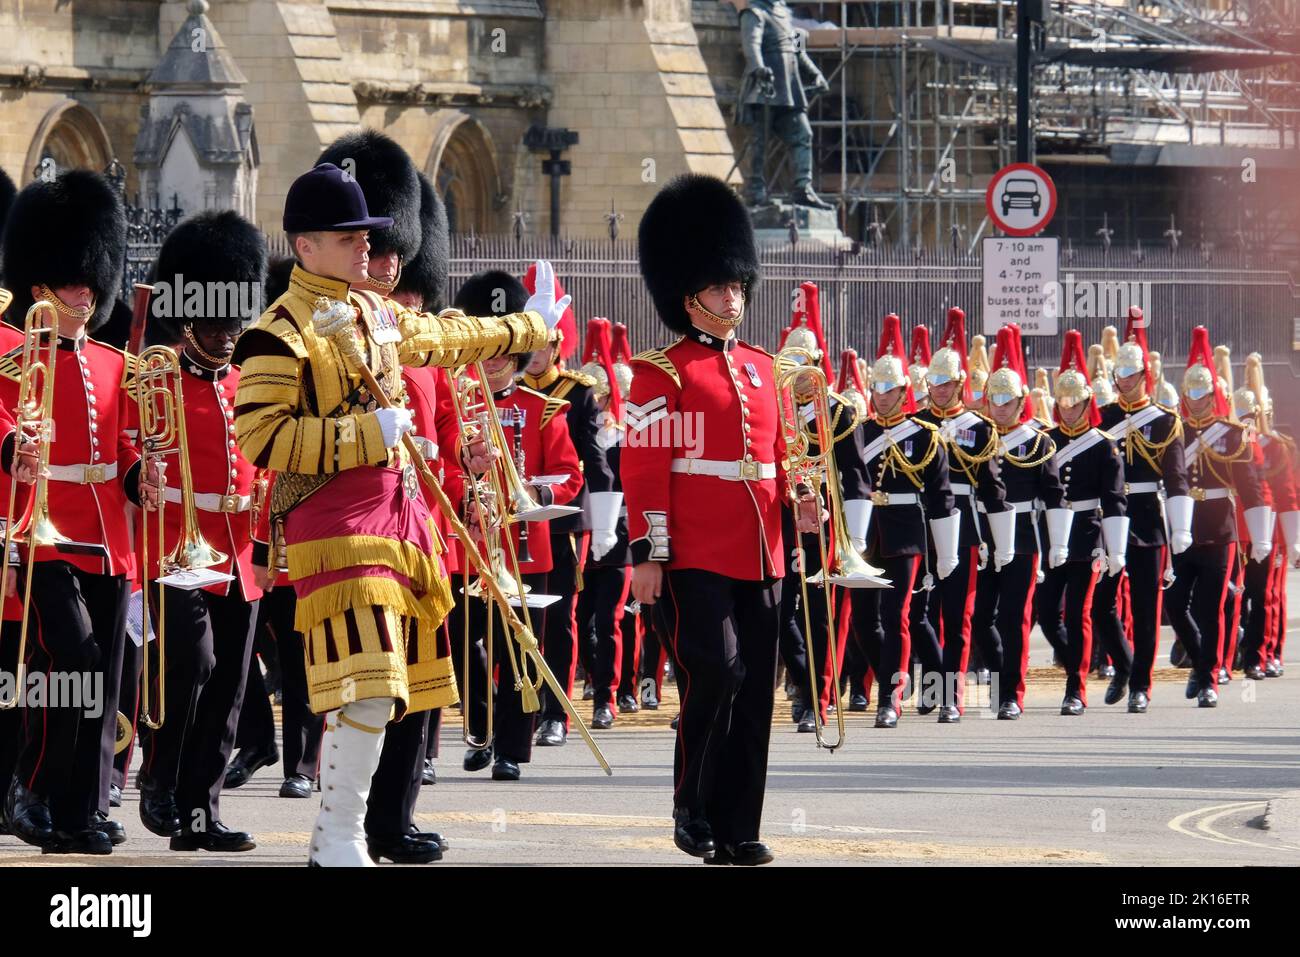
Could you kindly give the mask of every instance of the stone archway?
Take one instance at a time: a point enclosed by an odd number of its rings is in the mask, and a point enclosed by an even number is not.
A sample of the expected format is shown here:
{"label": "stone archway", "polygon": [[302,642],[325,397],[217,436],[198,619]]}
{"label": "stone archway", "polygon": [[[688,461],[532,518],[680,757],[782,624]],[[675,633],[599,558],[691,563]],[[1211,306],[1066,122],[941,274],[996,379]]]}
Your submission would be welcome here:
{"label": "stone archway", "polygon": [[452,233],[492,232],[503,193],[497,159],[497,150],[490,134],[484,126],[471,116],[458,110],[443,109],[433,115],[434,138],[425,167],[425,173],[443,197],[447,208],[449,228]]}
{"label": "stone archway", "polygon": [[104,127],[97,116],[83,104],[73,100],[66,100],[50,108],[41,120],[31,142],[22,176],[22,183],[31,182],[45,158],[52,159],[59,170],[80,168],[103,171],[115,157],[114,150]]}

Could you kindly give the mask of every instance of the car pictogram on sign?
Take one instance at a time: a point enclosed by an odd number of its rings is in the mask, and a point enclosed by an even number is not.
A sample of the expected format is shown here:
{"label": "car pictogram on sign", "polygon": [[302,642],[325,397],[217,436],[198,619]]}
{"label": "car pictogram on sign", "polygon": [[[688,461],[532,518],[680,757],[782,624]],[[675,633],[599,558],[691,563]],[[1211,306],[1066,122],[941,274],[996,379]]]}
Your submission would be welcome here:
{"label": "car pictogram on sign", "polygon": [[1027,237],[1040,233],[1052,219],[1057,205],[1056,190],[1049,174],[1040,167],[1027,163],[1015,163],[1001,169],[991,178],[986,194],[986,208],[989,218],[995,226],[1008,236]]}
{"label": "car pictogram on sign", "polygon": [[1029,178],[1014,178],[1009,180],[1004,188],[1001,200],[1002,212],[1004,216],[1008,215],[1013,208],[1030,208],[1036,218],[1040,213],[1042,199],[1037,181]]}

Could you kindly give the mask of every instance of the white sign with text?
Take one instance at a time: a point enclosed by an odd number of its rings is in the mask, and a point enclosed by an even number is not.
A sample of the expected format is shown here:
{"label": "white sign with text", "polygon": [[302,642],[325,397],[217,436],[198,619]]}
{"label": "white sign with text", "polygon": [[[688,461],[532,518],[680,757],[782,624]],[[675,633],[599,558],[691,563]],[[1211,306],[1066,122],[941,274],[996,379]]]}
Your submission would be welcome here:
{"label": "white sign with text", "polygon": [[1058,287],[1058,240],[1054,238],[1032,237],[1023,238],[996,237],[984,239],[982,245],[983,269],[983,296],[982,331],[987,336],[994,336],[1003,324],[1018,323],[1023,335],[1055,336],[1059,334],[1059,305],[1047,301]]}

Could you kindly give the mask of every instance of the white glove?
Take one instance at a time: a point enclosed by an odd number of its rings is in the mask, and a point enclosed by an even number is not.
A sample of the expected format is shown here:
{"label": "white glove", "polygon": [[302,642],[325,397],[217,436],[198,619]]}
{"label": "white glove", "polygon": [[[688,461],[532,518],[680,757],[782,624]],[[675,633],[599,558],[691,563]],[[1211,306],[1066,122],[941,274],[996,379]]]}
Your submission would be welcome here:
{"label": "white glove", "polygon": [[1281,514],[1278,518],[1287,547],[1289,563],[1294,564],[1300,561],[1300,511],[1290,511]]}
{"label": "white glove", "polygon": [[868,499],[852,499],[844,501],[843,506],[845,524],[852,546],[860,556],[865,550],[867,533],[874,504]]}
{"label": "white glove", "polygon": [[1266,562],[1272,551],[1272,542],[1274,515],[1273,510],[1266,506],[1258,506],[1244,510],[1244,515],[1246,526],[1250,533],[1252,545],[1251,552],[1252,559],[1257,562]]}
{"label": "white glove", "polygon": [[384,443],[387,448],[394,448],[405,434],[414,431],[413,415],[409,410],[402,408],[380,408],[373,413],[380,426]]}
{"label": "white glove", "polygon": [[591,518],[591,548],[593,558],[598,562],[617,545],[617,524],[619,513],[623,503],[623,492],[594,492],[589,495],[589,510]]}
{"label": "white glove", "polygon": [[936,575],[941,581],[949,576],[958,566],[961,515],[955,511],[951,515],[944,518],[930,520],[930,528],[936,554]]}
{"label": "white glove", "polygon": [[1047,509],[1046,518],[1049,536],[1048,566],[1052,569],[1058,568],[1068,560],[1069,539],[1074,515],[1073,511],[1067,508]]}
{"label": "white glove", "polygon": [[1191,531],[1194,503],[1190,496],[1175,496],[1168,499],[1165,504],[1165,509],[1169,527],[1169,539],[1172,555],[1180,554],[1193,544]]}
{"label": "white glove", "polygon": [[1014,560],[1015,550],[1016,511],[1009,507],[1001,512],[991,513],[987,515],[994,543],[994,566],[996,572]]}
{"label": "white glove", "polygon": [[554,330],[558,325],[564,313],[572,301],[572,297],[567,294],[557,301],[555,293],[555,276],[552,264],[545,260],[538,260],[536,264],[535,277],[535,292],[525,303],[525,311],[534,311],[542,316],[548,329]]}
{"label": "white glove", "polygon": [[1116,577],[1125,567],[1130,521],[1127,516],[1112,516],[1103,518],[1102,523],[1103,538],[1106,550],[1106,559],[1109,577]]}

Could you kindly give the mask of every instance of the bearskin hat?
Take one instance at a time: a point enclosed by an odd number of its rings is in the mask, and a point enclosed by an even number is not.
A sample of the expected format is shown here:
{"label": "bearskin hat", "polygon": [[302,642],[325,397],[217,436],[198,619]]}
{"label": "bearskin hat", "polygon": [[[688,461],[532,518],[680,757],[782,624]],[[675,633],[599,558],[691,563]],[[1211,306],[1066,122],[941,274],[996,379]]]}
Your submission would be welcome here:
{"label": "bearskin hat", "polygon": [[267,306],[273,303],[288,291],[292,272],[297,263],[296,259],[292,256],[282,256],[278,255],[270,261],[264,286],[265,292],[264,300]]}
{"label": "bearskin hat", "polygon": [[[478,317],[522,312],[530,296],[519,278],[504,270],[485,270],[470,276],[458,290],[453,305],[467,315]],[[522,369],[528,366],[532,353],[521,353],[516,356],[516,369]]]}
{"label": "bearskin hat", "polygon": [[[146,322],[146,342],[168,344],[180,341],[186,324],[205,321],[251,323],[261,314],[269,257],[265,239],[259,229],[232,210],[201,212],[182,221],[167,236],[155,261],[151,282],[154,286]],[[196,313],[187,308],[178,314],[177,306],[189,307],[192,292],[198,289],[204,311]]]}
{"label": "bearskin hat", "polygon": [[420,206],[421,240],[418,253],[404,264],[394,293],[411,292],[421,297],[423,312],[439,312],[447,306],[450,253],[450,241],[447,217],[444,202],[428,179],[421,173],[417,173],[421,194]]}
{"label": "bearskin hat", "polygon": [[[17,189],[12,180],[4,170],[0,168],[0,235],[2,235],[9,210],[16,195]],[[8,298],[0,299],[0,315],[4,312],[9,300]],[[4,273],[2,260],[0,260],[0,283],[3,282]],[[4,293],[0,293],[0,297],[4,297]]]}
{"label": "bearskin hat", "polygon": [[369,230],[370,255],[377,256],[396,251],[404,264],[415,257],[421,245],[421,192],[417,171],[405,149],[382,132],[367,129],[339,136],[318,158],[317,164],[332,163],[354,176],[363,191],[370,216],[393,218],[393,225],[387,228]]}
{"label": "bearskin hat", "polygon": [[3,254],[5,282],[15,297],[7,319],[19,327],[33,302],[31,287],[43,285],[53,289],[84,284],[92,290],[97,304],[87,329],[94,333],[109,318],[120,289],[125,261],[126,222],[122,199],[104,176],[91,170],[71,169],[48,181],[37,179],[16,194],[4,227]]}
{"label": "bearskin hat", "polygon": [[750,300],[759,280],[760,270],[755,239],[748,211],[732,189],[717,177],[692,173],[679,176],[661,189],[644,212],[638,234],[640,269],[662,322],[673,331],[686,332],[691,324],[682,299],[716,283],[740,282]]}

